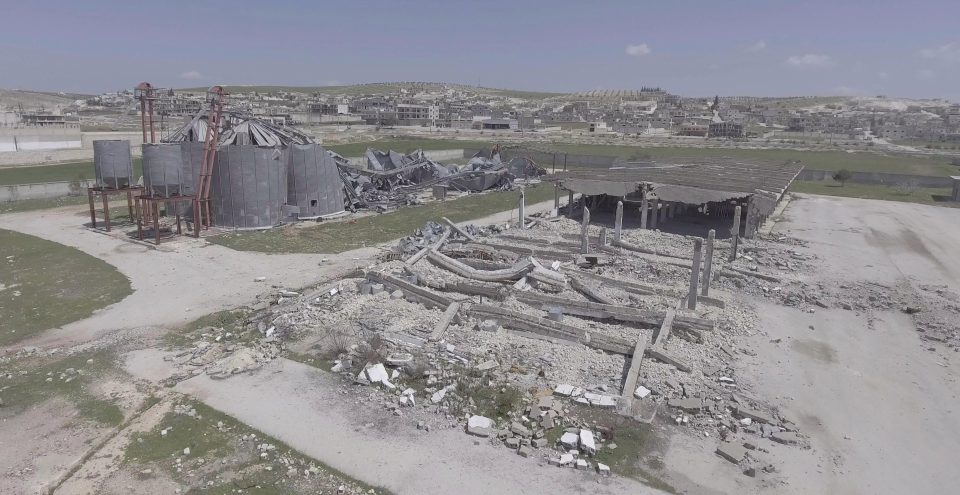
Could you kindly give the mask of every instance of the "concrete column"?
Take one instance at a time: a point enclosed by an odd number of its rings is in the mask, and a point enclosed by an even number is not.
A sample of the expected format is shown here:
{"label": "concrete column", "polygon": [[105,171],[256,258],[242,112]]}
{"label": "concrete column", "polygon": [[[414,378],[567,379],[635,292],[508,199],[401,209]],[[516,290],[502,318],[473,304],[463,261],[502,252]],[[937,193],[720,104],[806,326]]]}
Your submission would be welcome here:
{"label": "concrete column", "polygon": [[588,227],[590,220],[590,212],[588,208],[584,205],[583,210],[581,230],[581,246],[580,250],[581,254],[585,254],[589,253]]}
{"label": "concrete column", "polygon": [[602,226],[601,229],[598,244],[601,247],[606,246],[607,242],[607,231],[605,226]]}
{"label": "concrete column", "polygon": [[519,222],[518,227],[523,230],[525,226],[525,191],[521,188],[519,192],[518,204]]}
{"label": "concrete column", "polygon": [[708,233],[704,257],[704,267],[701,292],[702,296],[709,296],[709,290],[711,277],[713,256],[714,252],[715,230],[711,229]]}
{"label": "concrete column", "polygon": [[641,201],[640,214],[640,228],[644,231],[647,227],[647,222],[648,212],[649,208],[648,201],[645,194],[644,194]]}
{"label": "concrete column", "polygon": [[662,224],[666,223],[667,218],[667,214],[669,209],[670,202],[664,202],[660,210],[659,215],[659,222]]}
{"label": "concrete column", "polygon": [[568,218],[573,218],[573,213],[574,195],[573,191],[568,191],[568,201],[567,205],[568,209]]}
{"label": "concrete column", "polygon": [[560,189],[559,184],[555,184],[555,198],[554,209],[559,210],[560,204]]}
{"label": "concrete column", "polygon": [[615,240],[620,241],[622,238],[623,207],[623,201],[618,201],[617,205],[615,221]]}
{"label": "concrete column", "polygon": [[689,310],[695,310],[697,305],[698,289],[698,284],[699,278],[703,244],[703,239],[697,238],[694,244],[694,248],[688,297],[687,306]]}
{"label": "concrete column", "polygon": [[677,208],[677,204],[673,202],[672,202],[668,204],[667,215],[669,219],[673,219],[675,216]]}
{"label": "concrete column", "polygon": [[659,198],[654,198],[651,210],[651,226],[650,228],[655,230],[657,228],[659,212]]}
{"label": "concrete column", "polygon": [[741,206],[737,205],[735,209],[733,221],[733,225],[731,231],[731,252],[729,261],[736,261],[739,239],[741,216],[742,211]]}

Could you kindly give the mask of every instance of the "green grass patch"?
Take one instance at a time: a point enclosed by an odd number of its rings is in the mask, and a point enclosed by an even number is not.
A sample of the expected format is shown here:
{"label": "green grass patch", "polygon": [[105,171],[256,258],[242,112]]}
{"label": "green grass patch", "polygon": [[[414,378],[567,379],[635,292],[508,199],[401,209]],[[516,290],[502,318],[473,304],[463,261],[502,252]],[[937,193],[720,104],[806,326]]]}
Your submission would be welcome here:
{"label": "green grass patch", "polygon": [[0,345],[6,345],[22,340],[42,331],[86,318],[95,311],[121,300],[132,292],[129,280],[112,266],[77,249],[36,237],[0,228],[0,284],[3,288],[0,292]]}
{"label": "green grass patch", "polygon": [[118,368],[115,355],[107,350],[79,353],[59,359],[47,359],[37,365],[30,363],[25,364],[23,359],[11,363],[0,368],[0,374],[10,374],[11,378],[3,380],[0,395],[5,405],[0,411],[2,417],[21,413],[31,406],[52,398],[64,398],[74,403],[82,417],[108,425],[119,425],[123,419],[123,414],[119,407],[111,402],[94,397],[87,392],[85,388],[92,380]]}
{"label": "green grass patch", "polygon": [[[0,168],[0,186],[37,183],[83,180],[95,178],[94,168],[92,160],[46,165],[23,166]],[[135,178],[142,174],[142,157],[133,157],[133,173]]]}
{"label": "green grass patch", "polygon": [[39,210],[78,205],[88,204],[88,198],[85,196],[66,196],[64,197],[54,198],[32,199],[0,203],[0,214]]}
{"label": "green grass patch", "polygon": [[[608,410],[595,408],[574,403],[570,405],[572,416],[595,424],[609,432],[610,441],[597,451],[594,460],[609,465],[613,473],[635,479],[655,488],[670,493],[677,493],[676,489],[645,468],[644,465],[661,465],[658,457],[652,462],[645,460],[661,447],[652,426],[617,414]],[[563,432],[563,428],[555,428],[551,433],[559,432],[554,440],[549,433],[547,437],[555,444]],[[617,448],[611,450],[605,446],[615,442]]]}
{"label": "green grass patch", "polygon": [[[153,430],[135,435],[124,453],[124,463],[140,468],[147,466],[158,466],[176,479],[191,486],[186,493],[224,494],[241,492],[251,494],[327,493],[342,483],[351,484],[352,493],[384,494],[389,492],[360,482],[293,449],[280,441],[253,429],[232,417],[197,401],[189,401],[183,405],[196,411],[194,415],[168,413]],[[255,445],[264,443],[274,446],[262,460]],[[299,471],[297,477],[286,476],[287,464],[280,462],[281,456]],[[191,477],[176,471],[176,458],[181,458],[184,472],[195,471]],[[255,434],[257,439],[240,442],[241,436]],[[315,473],[305,478],[302,470],[314,467]],[[196,463],[201,457],[206,461],[202,467]],[[184,454],[184,448],[190,448],[189,454]],[[165,428],[168,434],[160,435]]]}
{"label": "green grass patch", "polygon": [[[209,238],[210,242],[241,251],[300,253],[338,253],[353,249],[385,243],[411,234],[428,221],[439,221],[445,216],[455,222],[468,221],[515,208],[518,196],[517,191],[499,191],[482,194],[474,194],[456,199],[419,206],[402,208],[392,212],[345,221],[327,223],[306,227],[291,226],[261,231],[228,233]],[[554,188],[546,183],[526,189],[526,201],[528,205],[552,199],[554,195]]]}
{"label": "green grass patch", "polygon": [[402,136],[395,136],[377,140],[366,141],[355,143],[325,146],[328,149],[347,157],[354,157],[363,156],[368,148],[374,148],[383,151],[392,150],[402,153],[409,153],[419,149],[427,151],[436,150],[463,149],[488,149],[492,146],[492,142],[478,141],[414,138],[406,138]]}
{"label": "green grass patch", "polygon": [[209,327],[223,328],[227,332],[232,332],[235,336],[239,336],[245,331],[244,324],[251,311],[246,308],[241,308],[220,311],[203,316],[189,323],[178,329],[169,331],[164,336],[164,342],[172,348],[182,348],[193,344],[203,338],[204,330]]}
{"label": "green grass patch", "polygon": [[[620,157],[628,159],[651,159],[728,157],[746,159],[777,161],[800,160],[806,169],[834,171],[845,168],[852,171],[864,171],[921,175],[942,176],[956,175],[957,167],[950,164],[950,157],[898,154],[885,154],[870,152],[818,151],[802,151],[782,149],[759,150],[726,148],[722,149],[690,147],[670,147],[588,144],[554,144],[537,146],[563,153],[610,156]],[[573,168],[579,166],[571,160],[570,164]]]}
{"label": "green grass patch", "polygon": [[795,181],[790,189],[795,192],[845,197],[906,202],[952,207],[960,207],[960,204],[949,201],[951,189],[947,188],[907,187],[878,184],[864,184],[848,183],[844,186],[827,181]]}

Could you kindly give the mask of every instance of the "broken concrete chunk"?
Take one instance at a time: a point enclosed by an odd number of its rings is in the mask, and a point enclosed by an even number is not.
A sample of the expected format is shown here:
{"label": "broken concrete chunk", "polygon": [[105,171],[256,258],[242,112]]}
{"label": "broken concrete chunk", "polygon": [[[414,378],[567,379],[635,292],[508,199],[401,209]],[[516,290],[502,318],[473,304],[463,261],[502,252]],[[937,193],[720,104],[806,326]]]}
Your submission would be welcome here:
{"label": "broken concrete chunk", "polygon": [[393,366],[400,366],[409,363],[413,361],[413,354],[407,353],[399,352],[401,353],[392,353],[388,355],[386,359],[387,363]]}
{"label": "broken concrete chunk", "polygon": [[499,366],[498,362],[494,360],[488,360],[484,362],[479,364],[475,367],[480,371],[485,371],[493,369]]}
{"label": "broken concrete chunk", "polygon": [[589,468],[589,464],[586,460],[582,459],[577,459],[576,461],[575,468],[579,470],[585,470]]}
{"label": "broken concrete chunk", "polygon": [[531,451],[530,447],[524,446],[520,446],[517,452],[521,457],[529,457],[532,451]]}
{"label": "broken concrete chunk", "polygon": [[524,437],[530,437],[532,434],[532,432],[520,423],[515,421],[510,424],[511,426],[510,431],[515,434]]}
{"label": "broken concrete chunk", "polygon": [[716,449],[716,453],[725,459],[732,463],[737,464],[746,456],[747,451],[744,447],[734,444],[723,443]]}
{"label": "broken concrete chunk", "polygon": [[500,326],[496,321],[487,319],[482,321],[477,324],[476,329],[480,331],[495,332],[499,332]]}
{"label": "broken concrete chunk", "polygon": [[517,449],[520,445],[520,439],[519,439],[515,437],[510,437],[512,438],[507,438],[505,441],[505,445],[510,448]]}
{"label": "broken concrete chunk", "polygon": [[597,463],[597,470],[600,475],[609,475],[610,473],[610,468],[608,465],[601,463]]}
{"label": "broken concrete chunk", "polygon": [[562,454],[559,458],[559,465],[562,466],[566,466],[572,464],[574,461],[574,457],[573,455],[568,453],[569,454]]}
{"label": "broken concrete chunk", "polygon": [[574,449],[578,448],[580,439],[579,434],[570,432],[566,432],[561,436],[560,441],[561,445],[568,449]]}
{"label": "broken concrete chunk", "polygon": [[634,396],[641,399],[646,397],[650,395],[651,394],[651,390],[641,385],[639,386],[638,386],[634,392]]}
{"label": "broken concrete chunk", "polygon": [[445,396],[447,391],[446,388],[442,388],[434,393],[431,397],[431,401],[436,404],[437,403],[441,402]]}
{"label": "broken concrete chunk", "polygon": [[773,441],[783,444],[787,444],[792,445],[799,443],[799,438],[796,433],[792,432],[785,432],[779,431],[771,434],[770,437]]}
{"label": "broken concrete chunk", "polygon": [[682,399],[672,399],[668,400],[668,405],[671,407],[678,408],[687,412],[699,412],[705,406],[702,400],[698,398],[684,398]]}
{"label": "broken concrete chunk", "polygon": [[745,418],[749,418],[755,421],[773,425],[777,423],[773,417],[765,412],[753,409],[740,405],[739,405],[733,410],[738,417]]}
{"label": "broken concrete chunk", "polygon": [[572,396],[575,389],[575,387],[571,385],[567,384],[558,384],[554,390],[554,393],[558,395],[567,397]]}
{"label": "broken concrete chunk", "polygon": [[588,454],[592,455],[596,453],[596,446],[594,436],[592,431],[584,429],[581,429],[579,433],[579,444],[581,449]]}

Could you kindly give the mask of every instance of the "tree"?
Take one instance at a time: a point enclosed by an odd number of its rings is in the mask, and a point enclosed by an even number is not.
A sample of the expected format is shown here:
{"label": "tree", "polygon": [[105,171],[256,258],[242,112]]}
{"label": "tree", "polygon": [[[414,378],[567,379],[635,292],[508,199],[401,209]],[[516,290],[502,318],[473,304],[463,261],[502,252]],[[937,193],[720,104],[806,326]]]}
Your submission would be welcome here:
{"label": "tree", "polygon": [[852,178],[852,174],[849,170],[845,169],[841,169],[833,174],[832,179],[836,181],[841,183],[841,187],[845,186],[846,181]]}

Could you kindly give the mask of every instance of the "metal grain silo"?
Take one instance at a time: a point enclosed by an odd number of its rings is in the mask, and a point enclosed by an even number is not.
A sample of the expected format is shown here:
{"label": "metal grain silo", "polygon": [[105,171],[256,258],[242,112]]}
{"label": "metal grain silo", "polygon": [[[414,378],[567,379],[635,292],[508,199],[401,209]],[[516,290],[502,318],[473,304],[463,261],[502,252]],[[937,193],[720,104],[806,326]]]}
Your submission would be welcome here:
{"label": "metal grain silo", "polygon": [[97,186],[118,189],[129,187],[133,182],[133,176],[131,154],[129,141],[123,140],[93,140],[95,174]]}
{"label": "metal grain silo", "polygon": [[288,196],[287,201],[299,219],[309,219],[343,211],[344,207],[343,186],[336,163],[331,155],[318,144],[292,144],[287,149]]}
{"label": "metal grain silo", "polygon": [[147,194],[163,197],[169,197],[187,194],[184,189],[183,157],[180,143],[161,143],[157,144],[143,144],[143,180]]}
{"label": "metal grain silo", "polygon": [[199,179],[204,157],[204,142],[188,141],[180,142],[183,164],[183,194],[188,194],[192,195],[198,193]]}
{"label": "metal grain silo", "polygon": [[284,150],[250,145],[228,145],[219,147],[211,183],[211,206],[214,225],[227,228],[242,229],[259,229],[272,227],[280,224],[283,218],[287,199],[287,163]]}

